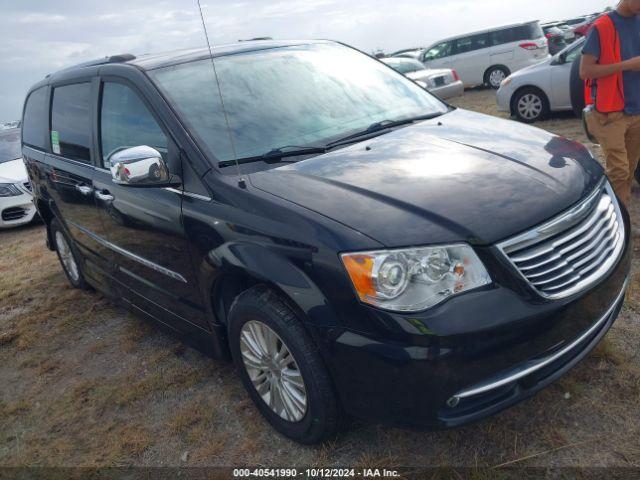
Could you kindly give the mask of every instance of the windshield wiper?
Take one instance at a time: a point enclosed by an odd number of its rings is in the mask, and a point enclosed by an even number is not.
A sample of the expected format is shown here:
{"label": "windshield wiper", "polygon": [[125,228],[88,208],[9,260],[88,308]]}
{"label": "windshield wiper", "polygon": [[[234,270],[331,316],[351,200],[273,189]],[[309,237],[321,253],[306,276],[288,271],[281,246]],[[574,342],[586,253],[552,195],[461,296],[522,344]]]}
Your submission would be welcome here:
{"label": "windshield wiper", "polygon": [[[263,161],[267,163],[276,163],[285,158],[308,155],[325,153],[327,151],[327,147],[322,146],[318,147],[308,147],[284,146],[270,151],[264,154],[255,156],[240,158],[237,160],[225,160],[218,163],[219,167],[226,167],[238,164],[254,163],[255,162]],[[295,148],[292,150],[286,150],[289,148]]]}
{"label": "windshield wiper", "polygon": [[357,139],[371,135],[374,136],[395,127],[411,124],[419,121],[428,120],[441,116],[444,113],[437,112],[423,115],[405,118],[397,120],[385,120],[371,124],[364,130],[346,136],[328,144],[327,147],[334,147],[350,143]]}

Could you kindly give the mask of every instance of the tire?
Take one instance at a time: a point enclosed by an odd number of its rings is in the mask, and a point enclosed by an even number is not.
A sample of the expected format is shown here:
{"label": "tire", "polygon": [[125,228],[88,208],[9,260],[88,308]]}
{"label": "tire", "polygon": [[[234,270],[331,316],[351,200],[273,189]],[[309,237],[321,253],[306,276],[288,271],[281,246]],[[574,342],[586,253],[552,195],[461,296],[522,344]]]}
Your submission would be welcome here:
{"label": "tire", "polygon": [[582,118],[582,114],[585,107],[585,83],[580,77],[580,70],[581,56],[578,56],[574,61],[571,68],[570,79],[570,93],[573,112],[577,118]]}
{"label": "tire", "polygon": [[62,228],[58,220],[55,217],[51,222],[50,228],[54,246],[59,260],[66,277],[71,285],[75,288],[83,290],[90,290],[90,286],[87,283],[83,274],[81,266],[80,256],[74,243]]}
{"label": "tire", "polygon": [[149,178],[150,179],[154,181],[159,181],[161,176],[159,166],[156,164],[154,164],[150,166],[148,174]]}
{"label": "tire", "polygon": [[504,79],[506,79],[510,74],[509,69],[503,66],[494,66],[489,68],[485,74],[484,80],[485,84],[492,88],[497,90]]}
{"label": "tire", "polygon": [[522,122],[530,124],[543,119],[549,115],[550,109],[548,100],[545,94],[541,91],[535,88],[524,88],[516,93],[513,99],[512,106],[512,110],[517,119]]}
{"label": "tire", "polygon": [[[302,444],[316,444],[331,438],[337,433],[342,415],[340,406],[331,380],[314,344],[294,312],[274,291],[264,286],[256,286],[239,295],[230,307],[228,328],[231,354],[242,381],[250,396],[266,420],[280,433]],[[258,359],[259,355],[273,359],[280,357],[291,360],[278,372],[277,361],[266,362]],[[285,408],[286,401],[277,401],[286,396],[295,408]],[[278,352],[276,356],[268,354],[268,345],[272,345],[271,352]],[[283,349],[288,351],[290,355],[282,354]],[[255,340],[262,338],[257,347]],[[291,390],[297,395],[290,395]],[[274,406],[269,405],[270,399]]]}

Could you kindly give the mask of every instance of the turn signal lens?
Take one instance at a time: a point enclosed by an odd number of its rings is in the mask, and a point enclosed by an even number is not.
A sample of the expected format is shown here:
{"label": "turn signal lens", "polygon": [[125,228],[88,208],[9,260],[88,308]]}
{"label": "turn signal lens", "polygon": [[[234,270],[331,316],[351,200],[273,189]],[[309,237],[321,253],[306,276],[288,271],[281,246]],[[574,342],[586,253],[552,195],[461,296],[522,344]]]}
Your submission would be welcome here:
{"label": "turn signal lens", "polygon": [[367,296],[371,296],[375,294],[372,281],[373,257],[366,255],[352,255],[343,257],[343,262],[348,272],[352,282],[361,300],[364,300]]}
{"label": "turn signal lens", "polygon": [[480,260],[470,246],[462,244],[456,245],[384,251],[365,252],[341,255],[342,261],[360,300],[371,305],[393,311],[417,311],[427,309],[440,303],[449,297],[491,283],[490,277]]}

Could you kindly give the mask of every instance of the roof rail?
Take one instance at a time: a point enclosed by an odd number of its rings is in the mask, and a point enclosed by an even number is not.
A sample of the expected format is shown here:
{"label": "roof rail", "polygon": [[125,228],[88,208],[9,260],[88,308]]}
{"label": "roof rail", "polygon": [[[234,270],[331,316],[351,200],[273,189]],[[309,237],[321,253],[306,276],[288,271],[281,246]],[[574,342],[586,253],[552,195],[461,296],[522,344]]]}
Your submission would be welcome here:
{"label": "roof rail", "polygon": [[[107,64],[112,63],[121,63],[133,60],[137,57],[131,54],[119,54],[85,62],[67,67],[61,69],[54,73],[62,72],[78,68],[95,66]],[[53,73],[50,73],[45,76],[45,78],[49,78]]]}
{"label": "roof rail", "polygon": [[137,57],[131,54],[126,53],[124,54],[114,55],[107,58],[107,62],[110,63],[117,63],[130,61],[135,59]]}

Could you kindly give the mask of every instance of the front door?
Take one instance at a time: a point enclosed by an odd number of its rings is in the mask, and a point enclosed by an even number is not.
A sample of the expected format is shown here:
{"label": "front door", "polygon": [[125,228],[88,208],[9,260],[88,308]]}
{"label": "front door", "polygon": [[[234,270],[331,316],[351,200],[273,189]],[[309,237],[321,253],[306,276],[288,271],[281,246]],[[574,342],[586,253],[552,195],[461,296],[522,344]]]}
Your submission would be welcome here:
{"label": "front door", "polygon": [[427,68],[431,69],[450,68],[451,62],[452,46],[452,42],[444,42],[433,46],[426,51],[421,59]]}
{"label": "front door", "polygon": [[102,82],[99,110],[99,160],[100,164],[95,181],[96,198],[105,224],[111,248],[113,261],[117,266],[117,277],[124,289],[124,299],[134,307],[173,327],[184,331],[207,326],[182,222],[181,208],[182,196],[179,190],[154,187],[141,187],[115,184],[111,178],[109,156],[119,149],[143,145],[152,147],[161,153],[173,174],[181,175],[181,157],[175,144],[132,84],[115,81]]}

